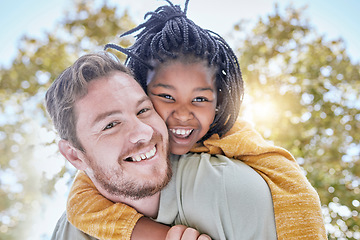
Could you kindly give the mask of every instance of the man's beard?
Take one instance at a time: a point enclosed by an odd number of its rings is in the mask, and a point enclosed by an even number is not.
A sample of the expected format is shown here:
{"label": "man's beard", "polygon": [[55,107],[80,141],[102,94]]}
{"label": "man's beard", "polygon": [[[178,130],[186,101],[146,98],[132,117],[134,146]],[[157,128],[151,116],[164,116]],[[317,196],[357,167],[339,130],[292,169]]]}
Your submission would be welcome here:
{"label": "man's beard", "polygon": [[142,183],[136,180],[136,176],[134,176],[134,180],[124,179],[122,171],[119,173],[114,173],[120,178],[114,178],[120,180],[116,182],[107,181],[107,177],[104,177],[104,173],[97,171],[94,172],[94,176],[97,180],[108,193],[114,196],[121,196],[135,200],[137,200],[152,196],[163,189],[170,181],[172,176],[172,170],[169,158],[167,153],[167,159],[166,163],[167,165],[166,169],[166,173],[162,181],[160,178],[157,183],[147,182]]}
{"label": "man's beard", "polygon": [[[170,152],[168,144],[163,146],[167,146],[166,153],[166,163],[165,176],[158,174],[159,177],[157,182],[151,181],[144,182],[142,179],[137,179],[137,176],[124,176],[124,171],[127,171],[123,167],[122,163],[124,160],[124,153],[119,157],[118,161],[120,168],[118,168],[116,172],[114,171],[105,172],[104,169],[97,164],[88,155],[89,164],[91,167],[93,172],[93,176],[96,180],[109,195],[120,197],[124,197],[136,200],[152,196],[156,193],[160,191],[170,182],[172,175],[172,169],[169,157]],[[163,137],[159,133],[155,133],[152,140],[154,142],[163,142]],[[136,152],[136,150],[142,148],[142,144],[139,144],[132,149],[133,150],[127,152]],[[161,169],[157,169],[157,173],[162,173]],[[163,149],[158,149],[159,151],[163,151]]]}

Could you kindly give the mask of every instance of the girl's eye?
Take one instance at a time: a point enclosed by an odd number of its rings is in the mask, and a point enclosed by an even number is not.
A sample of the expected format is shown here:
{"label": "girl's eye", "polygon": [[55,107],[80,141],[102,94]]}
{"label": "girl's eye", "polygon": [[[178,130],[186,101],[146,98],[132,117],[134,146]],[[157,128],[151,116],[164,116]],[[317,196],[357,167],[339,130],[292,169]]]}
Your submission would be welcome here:
{"label": "girl's eye", "polygon": [[120,123],[121,122],[112,122],[105,126],[104,130],[103,128],[103,131],[106,130],[110,129],[114,127]]}
{"label": "girl's eye", "polygon": [[167,99],[171,100],[175,100],[174,99],[171,95],[165,94],[158,94],[157,96]]}
{"label": "girl's eye", "polygon": [[193,99],[193,102],[208,102],[209,100],[207,98],[203,97],[197,97]]}

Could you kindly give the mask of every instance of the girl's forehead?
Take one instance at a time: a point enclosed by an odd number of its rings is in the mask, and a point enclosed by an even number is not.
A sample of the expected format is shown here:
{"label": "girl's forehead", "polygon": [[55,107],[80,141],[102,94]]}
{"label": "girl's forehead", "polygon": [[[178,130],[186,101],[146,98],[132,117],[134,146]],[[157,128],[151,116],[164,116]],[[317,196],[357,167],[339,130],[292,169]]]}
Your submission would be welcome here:
{"label": "girl's forehead", "polygon": [[[178,77],[184,77],[187,73],[189,77],[192,77],[188,74],[193,74],[195,75],[200,73],[204,74],[209,81],[211,81],[211,84],[215,84],[216,78],[216,74],[217,68],[208,64],[207,60],[189,55],[190,56],[182,56],[178,58],[174,59],[167,59],[162,62],[153,60],[151,63],[154,67],[154,69],[147,72],[146,81],[147,86],[155,80],[157,82],[161,81],[163,83],[168,81],[171,75],[171,78]],[[177,71],[177,75],[172,74],[173,71]],[[167,79],[163,79],[166,75]]]}
{"label": "girl's forehead", "polygon": [[171,89],[206,89],[214,89],[216,85],[215,82],[215,77],[212,70],[202,63],[190,64],[185,63],[177,62],[160,69],[158,71],[148,75],[150,81],[148,83],[148,87],[152,88],[157,87],[161,87]]}
{"label": "girl's forehead", "polygon": [[186,61],[182,60],[178,59],[180,60],[171,60],[167,62],[161,63],[158,66],[150,75],[154,75],[152,77],[159,73],[166,73],[172,71],[181,69],[182,70],[186,71],[191,69],[191,71],[196,72],[201,72],[206,73],[206,74],[211,76],[215,75],[216,69],[215,67],[212,67],[208,65],[206,61],[202,60],[192,61]]}
{"label": "girl's forehead", "polygon": [[161,69],[175,65],[186,66],[197,64],[197,65],[201,65],[205,68],[210,69],[208,70],[212,69],[207,62],[207,60],[199,58],[191,57],[179,57],[181,58],[170,59],[161,63],[159,63],[158,68]]}

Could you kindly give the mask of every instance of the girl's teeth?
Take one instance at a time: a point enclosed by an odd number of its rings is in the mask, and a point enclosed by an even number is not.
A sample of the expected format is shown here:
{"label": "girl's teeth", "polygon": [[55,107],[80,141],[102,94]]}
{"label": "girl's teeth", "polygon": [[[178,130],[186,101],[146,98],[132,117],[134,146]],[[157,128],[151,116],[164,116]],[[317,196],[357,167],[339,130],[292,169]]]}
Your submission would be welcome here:
{"label": "girl's teeth", "polygon": [[175,134],[185,136],[189,135],[192,131],[192,130],[176,129],[171,129],[169,130]]}

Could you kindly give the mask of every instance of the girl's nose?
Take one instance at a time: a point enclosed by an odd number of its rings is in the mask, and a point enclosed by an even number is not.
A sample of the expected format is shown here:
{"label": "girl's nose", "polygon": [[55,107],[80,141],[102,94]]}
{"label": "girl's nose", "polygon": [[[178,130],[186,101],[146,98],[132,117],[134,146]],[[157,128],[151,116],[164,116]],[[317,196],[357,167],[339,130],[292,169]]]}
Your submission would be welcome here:
{"label": "girl's nose", "polygon": [[190,120],[194,117],[192,112],[185,106],[180,106],[174,110],[173,114],[174,118],[178,119],[180,121],[186,122],[186,121]]}

